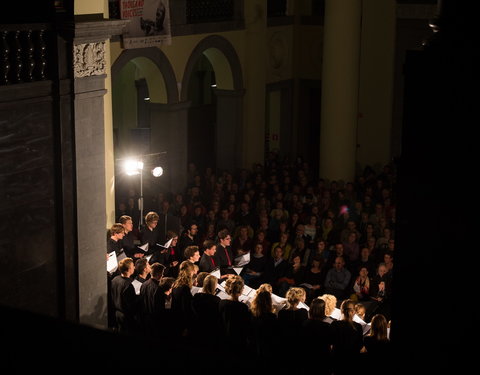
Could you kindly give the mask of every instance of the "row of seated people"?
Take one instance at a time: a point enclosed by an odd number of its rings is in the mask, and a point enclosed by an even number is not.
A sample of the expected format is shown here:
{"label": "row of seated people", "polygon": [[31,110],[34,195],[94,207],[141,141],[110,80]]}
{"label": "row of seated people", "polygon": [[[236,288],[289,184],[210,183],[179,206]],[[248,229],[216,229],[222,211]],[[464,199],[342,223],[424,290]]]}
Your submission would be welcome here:
{"label": "row of seated people", "polygon": [[[121,333],[161,339],[165,343],[181,342],[195,345],[199,343],[215,356],[235,355],[264,368],[275,371],[289,369],[291,373],[304,373],[311,368],[311,359],[315,358],[315,372],[322,374],[345,374],[360,368],[370,368],[369,373],[385,373],[392,355],[389,337],[389,323],[383,314],[375,314],[368,325],[356,312],[357,302],[346,298],[337,309],[337,300],[334,295],[326,294],[315,297],[307,306],[305,289],[291,286],[283,299],[275,294],[271,285],[267,283],[261,284],[256,290],[246,286],[241,276],[232,274],[219,278],[212,273],[197,271],[194,263],[188,260],[181,262],[177,278],[164,276],[166,267],[159,263],[150,264],[140,259],[135,266],[131,257],[119,261],[119,274],[112,279],[110,292],[116,318],[115,329]],[[132,276],[140,271],[144,279],[136,292]],[[293,361],[286,363],[281,356],[286,350],[291,358],[303,358],[307,361]]]}

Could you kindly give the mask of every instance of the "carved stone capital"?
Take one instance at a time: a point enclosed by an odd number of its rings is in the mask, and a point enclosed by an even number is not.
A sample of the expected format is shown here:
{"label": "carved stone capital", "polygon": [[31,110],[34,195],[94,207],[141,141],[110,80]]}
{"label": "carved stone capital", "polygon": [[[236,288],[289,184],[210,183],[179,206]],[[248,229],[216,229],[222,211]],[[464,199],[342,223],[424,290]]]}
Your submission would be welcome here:
{"label": "carved stone capital", "polygon": [[80,78],[98,75],[102,75],[106,73],[105,50],[105,42],[98,42],[94,43],[74,44],[73,56],[74,70],[74,78]]}

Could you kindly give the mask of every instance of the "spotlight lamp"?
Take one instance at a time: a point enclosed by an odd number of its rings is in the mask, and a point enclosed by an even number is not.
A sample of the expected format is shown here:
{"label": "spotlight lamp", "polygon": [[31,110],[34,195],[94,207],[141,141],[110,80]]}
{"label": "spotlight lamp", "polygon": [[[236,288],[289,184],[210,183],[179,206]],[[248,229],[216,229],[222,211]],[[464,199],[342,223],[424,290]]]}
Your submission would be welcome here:
{"label": "spotlight lamp", "polygon": [[159,177],[163,175],[163,168],[159,166],[156,167],[151,171],[153,176],[155,177]]}

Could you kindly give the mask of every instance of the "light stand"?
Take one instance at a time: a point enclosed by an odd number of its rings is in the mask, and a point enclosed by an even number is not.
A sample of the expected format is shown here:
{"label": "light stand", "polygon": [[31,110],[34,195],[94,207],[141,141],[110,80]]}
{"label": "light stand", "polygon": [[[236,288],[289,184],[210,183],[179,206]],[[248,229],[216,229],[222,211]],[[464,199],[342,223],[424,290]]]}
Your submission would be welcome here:
{"label": "light stand", "polygon": [[[143,185],[143,181],[144,159],[148,157],[160,155],[167,152],[160,152],[162,153],[147,154],[134,157],[130,158],[121,159],[117,159],[117,161],[124,161],[123,166],[126,174],[130,176],[140,174],[140,196],[138,200],[138,204],[140,213],[139,228],[140,229],[144,222],[143,212],[144,208]],[[157,163],[150,163],[150,166],[155,165],[151,171],[152,175],[155,177],[160,177],[163,173],[163,168],[157,165]]]}

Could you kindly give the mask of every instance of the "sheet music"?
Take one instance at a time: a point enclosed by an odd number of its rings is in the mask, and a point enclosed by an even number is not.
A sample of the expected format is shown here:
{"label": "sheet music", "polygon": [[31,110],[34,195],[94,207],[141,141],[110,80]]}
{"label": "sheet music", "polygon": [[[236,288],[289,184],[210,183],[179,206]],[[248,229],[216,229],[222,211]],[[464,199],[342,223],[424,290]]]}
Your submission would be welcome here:
{"label": "sheet music", "polygon": [[[371,323],[366,323],[363,327],[363,334],[364,336],[368,334],[370,331],[371,327]],[[388,328],[387,330],[387,338],[388,336]]]}
{"label": "sheet music", "polygon": [[223,291],[218,289],[217,293],[215,294],[221,299],[228,299],[231,297],[228,294]]}
{"label": "sheet music", "polygon": [[202,291],[202,287],[194,286],[192,286],[191,291],[192,296],[196,294],[197,293]]}
{"label": "sheet music", "polygon": [[243,269],[243,267],[233,267],[234,271],[238,274],[236,275],[240,275],[240,274]]}
{"label": "sheet music", "polygon": [[303,302],[299,302],[297,306],[299,309],[302,308],[307,310],[308,312],[309,310],[309,306],[307,305]]}
{"label": "sheet music", "polygon": [[366,322],[360,318],[356,313],[353,318],[353,322],[354,321],[362,325],[363,326],[367,325],[366,324]]}
{"label": "sheet music", "polygon": [[108,254],[107,267],[107,271],[110,273],[112,273],[116,271],[118,267],[118,263],[117,258],[115,251],[112,252]]}
{"label": "sheet music", "polygon": [[334,310],[330,316],[331,317],[337,320],[341,320],[342,318],[340,309],[336,308]]}
{"label": "sheet music", "polygon": [[150,244],[146,243],[143,245],[137,247],[144,252],[147,252],[149,247],[149,245]]}
{"label": "sheet music", "polygon": [[136,279],[132,281],[132,284],[135,290],[136,295],[139,295],[140,294],[140,290],[142,283]]}
{"label": "sheet music", "polygon": [[157,243],[157,245],[163,248],[168,249],[170,247],[171,243],[173,240],[173,238],[172,238],[168,240],[164,245]]}
{"label": "sheet music", "polygon": [[151,254],[145,257],[146,258],[149,263],[151,258],[152,258],[153,254]]}
{"label": "sheet music", "polygon": [[218,279],[221,277],[220,271],[221,270],[217,269],[211,272],[209,273],[214,276]]}
{"label": "sheet music", "polygon": [[242,255],[235,258],[234,262],[235,266],[239,267],[243,267],[244,266],[250,262],[250,252],[247,253]]}

